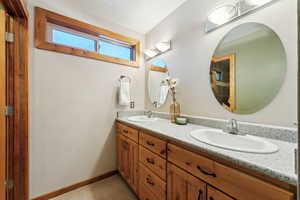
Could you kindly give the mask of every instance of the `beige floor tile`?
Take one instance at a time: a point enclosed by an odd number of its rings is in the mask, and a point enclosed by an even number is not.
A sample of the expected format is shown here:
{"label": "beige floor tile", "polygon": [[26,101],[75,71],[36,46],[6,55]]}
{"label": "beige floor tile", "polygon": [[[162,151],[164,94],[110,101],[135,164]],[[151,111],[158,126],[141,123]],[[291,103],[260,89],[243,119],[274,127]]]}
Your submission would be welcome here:
{"label": "beige floor tile", "polygon": [[137,200],[137,198],[129,188],[127,185],[119,175],[117,175],[95,183],[78,189],[52,199],[50,200]]}

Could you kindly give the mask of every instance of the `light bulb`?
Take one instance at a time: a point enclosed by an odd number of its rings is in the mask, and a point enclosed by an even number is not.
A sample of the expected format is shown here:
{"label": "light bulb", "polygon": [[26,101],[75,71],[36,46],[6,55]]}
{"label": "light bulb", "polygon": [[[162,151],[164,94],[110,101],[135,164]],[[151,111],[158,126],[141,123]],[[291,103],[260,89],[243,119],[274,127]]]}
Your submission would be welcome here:
{"label": "light bulb", "polygon": [[145,50],[144,53],[145,54],[149,57],[151,58],[159,54],[159,51],[155,49],[147,49],[149,50]]}
{"label": "light bulb", "polygon": [[274,0],[246,0],[246,3],[250,5],[256,5],[254,6],[263,5],[272,1]]}
{"label": "light bulb", "polygon": [[225,5],[220,7],[219,7],[214,10],[208,17],[208,20],[213,23],[217,25],[219,25],[223,24],[227,22],[231,19],[236,16],[237,12],[237,8],[233,5]]}
{"label": "light bulb", "polygon": [[161,42],[155,45],[157,46],[155,46],[160,52],[164,52],[170,49],[171,48],[171,44],[169,40],[168,42]]}

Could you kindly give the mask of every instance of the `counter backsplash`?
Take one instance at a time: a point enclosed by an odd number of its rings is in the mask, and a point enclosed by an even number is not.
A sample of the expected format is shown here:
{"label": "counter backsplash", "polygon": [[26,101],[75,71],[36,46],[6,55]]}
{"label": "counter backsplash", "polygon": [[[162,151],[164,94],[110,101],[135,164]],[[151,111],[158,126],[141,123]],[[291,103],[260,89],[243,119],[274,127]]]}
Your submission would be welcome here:
{"label": "counter backsplash", "polygon": [[[298,142],[297,141],[297,134],[298,132],[296,128],[291,128],[276,126],[260,124],[238,121],[239,129],[240,132],[252,135],[273,139],[294,143]],[[189,123],[205,126],[213,128],[224,129],[226,125],[227,120],[198,116],[180,115],[187,118],[188,118]],[[138,115],[142,115],[146,114],[144,110],[140,110],[138,111],[120,111],[117,113],[117,117],[126,117]],[[153,116],[165,119],[169,119],[169,114],[160,112],[153,112]]]}

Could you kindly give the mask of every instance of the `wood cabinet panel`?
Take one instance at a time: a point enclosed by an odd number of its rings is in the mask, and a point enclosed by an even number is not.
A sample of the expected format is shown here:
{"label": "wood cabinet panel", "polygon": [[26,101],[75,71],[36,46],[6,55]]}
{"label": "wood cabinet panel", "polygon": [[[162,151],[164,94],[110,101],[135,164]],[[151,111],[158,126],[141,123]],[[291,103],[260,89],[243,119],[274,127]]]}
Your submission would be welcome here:
{"label": "wood cabinet panel", "polygon": [[206,200],[206,184],[202,181],[196,178],[172,164],[168,164],[168,181],[167,196],[168,200]]}
{"label": "wood cabinet panel", "polygon": [[239,171],[223,165],[216,162],[215,167],[216,178],[211,180],[209,183],[215,187],[223,191],[237,199],[246,200],[260,199],[265,200],[292,200],[295,198],[293,193],[256,178]]}
{"label": "wood cabinet panel", "polygon": [[141,146],[139,148],[139,161],[154,172],[157,176],[158,175],[161,179],[166,180],[166,160],[160,157],[154,153]]}
{"label": "wood cabinet panel", "polygon": [[122,176],[132,188],[135,192],[138,192],[138,144],[126,137],[121,134],[118,134],[118,140],[117,145],[118,151],[117,149],[118,155],[118,169],[120,173]]}
{"label": "wood cabinet panel", "polygon": [[207,200],[234,200],[234,199],[223,193],[217,190],[210,186],[208,186],[207,189]]}
{"label": "wood cabinet panel", "polygon": [[142,185],[140,186],[139,187],[139,199],[142,200],[163,200],[162,197],[157,197],[155,193],[152,193],[146,186]]}
{"label": "wood cabinet panel", "polygon": [[168,144],[168,161],[169,161],[180,167],[184,169],[195,176],[209,183],[211,179],[215,179],[215,162],[207,158],[197,154],[191,152],[176,146],[172,144]]}
{"label": "wood cabinet panel", "polygon": [[135,129],[120,123],[118,123],[116,124],[117,132],[121,134],[122,134],[127,137],[136,142],[137,144],[138,142],[139,134],[137,129]]}
{"label": "wood cabinet panel", "polygon": [[140,134],[140,144],[144,146],[146,148],[153,152],[158,154],[159,155],[164,158],[166,158],[167,151],[166,153],[167,146],[167,142],[158,138],[152,136],[146,133],[142,132]]}
{"label": "wood cabinet panel", "polygon": [[259,199],[268,200],[290,200],[294,199],[293,193],[280,188],[264,181],[251,176],[239,171],[223,165],[202,156],[186,150],[176,146],[172,144],[168,144],[168,160],[178,166],[186,170],[195,176],[198,177],[206,182],[238,199],[247,200]]}
{"label": "wood cabinet panel", "polygon": [[[139,194],[142,200],[151,200],[155,199],[160,200],[166,199],[171,200],[230,200],[234,199],[241,200],[294,200],[296,197],[295,193],[274,185],[270,183],[267,179],[261,179],[254,176],[225,165],[214,160],[213,157],[208,158],[197,153],[186,150],[184,146],[181,147],[167,142],[149,134],[130,127],[121,123],[117,123],[118,139],[118,168],[121,174],[137,194]],[[168,185],[165,184],[167,179]]]}
{"label": "wood cabinet panel", "polygon": [[139,164],[139,185],[140,187],[144,187],[153,193],[156,194],[159,199],[165,199],[166,197],[166,183],[156,175],[148,169],[148,168],[141,164]]}

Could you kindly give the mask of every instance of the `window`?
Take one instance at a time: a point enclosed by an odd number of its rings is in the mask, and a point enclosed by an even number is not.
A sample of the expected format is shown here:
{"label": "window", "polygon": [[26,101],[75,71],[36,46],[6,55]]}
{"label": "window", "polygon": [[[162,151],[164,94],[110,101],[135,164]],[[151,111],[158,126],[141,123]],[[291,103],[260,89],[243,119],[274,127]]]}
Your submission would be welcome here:
{"label": "window", "polygon": [[79,56],[86,57],[119,64],[135,67],[139,67],[140,45],[139,41],[107,30],[84,23],[58,14],[40,8],[36,8],[35,45],[37,48],[59,52]]}
{"label": "window", "polygon": [[94,40],[70,33],[55,29],[53,29],[52,32],[52,37],[51,42],[68,46],[72,46],[72,47],[84,49],[90,51],[96,51],[97,42]]}
{"label": "window", "polygon": [[109,56],[122,59],[129,60],[133,60],[133,50],[131,47],[127,46],[123,46],[119,44],[114,44],[114,43],[102,40],[103,41],[100,41],[99,53],[103,55]]}

